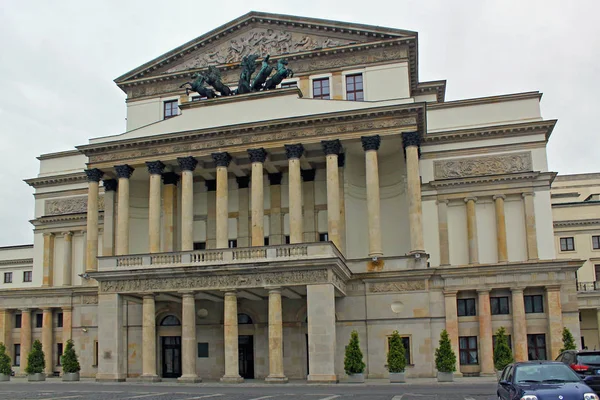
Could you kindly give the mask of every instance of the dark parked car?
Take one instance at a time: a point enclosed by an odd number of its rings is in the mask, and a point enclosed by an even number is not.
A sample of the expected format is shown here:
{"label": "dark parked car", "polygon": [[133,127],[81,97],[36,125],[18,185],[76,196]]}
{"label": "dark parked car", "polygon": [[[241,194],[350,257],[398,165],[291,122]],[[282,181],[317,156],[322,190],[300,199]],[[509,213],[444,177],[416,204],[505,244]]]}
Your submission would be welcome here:
{"label": "dark parked car", "polygon": [[574,350],[568,350],[560,354],[556,360],[556,361],[560,361],[571,367],[585,382],[589,386],[598,394],[600,391],[600,351],[584,350],[580,351]]}
{"label": "dark parked car", "polygon": [[554,361],[533,361],[510,364],[504,369],[501,375],[497,390],[498,399],[508,400],[599,400],[598,396],[592,391],[574,371],[563,363]]}

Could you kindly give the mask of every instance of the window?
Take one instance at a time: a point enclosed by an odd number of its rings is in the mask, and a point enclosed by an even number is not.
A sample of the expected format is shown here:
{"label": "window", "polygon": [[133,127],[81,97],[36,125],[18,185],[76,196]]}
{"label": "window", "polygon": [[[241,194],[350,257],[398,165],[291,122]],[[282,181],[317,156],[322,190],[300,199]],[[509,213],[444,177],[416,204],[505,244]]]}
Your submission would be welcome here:
{"label": "window", "polygon": [[324,242],[329,241],[328,237],[328,233],[319,233],[319,240],[320,242]]}
{"label": "window", "polygon": [[170,118],[178,115],[178,100],[172,100],[170,101],[165,101],[164,104],[164,119]]}
{"label": "window", "polygon": [[198,358],[208,358],[209,356],[209,344],[207,343],[198,343]]}
{"label": "window", "polygon": [[252,318],[248,315],[243,313],[239,313],[238,316],[238,324],[253,324]]}
{"label": "window", "polygon": [[356,74],[352,75],[346,75],[346,96],[347,100],[354,101],[364,101],[363,78],[362,74]]}
{"label": "window", "polygon": [[237,240],[235,239],[231,240],[229,240],[228,243],[228,247],[231,248],[237,248]]}
{"label": "window", "polygon": [[285,235],[285,244],[290,244],[290,235]]}
{"label": "window", "polygon": [[175,316],[171,315],[167,315],[161,322],[160,325],[163,326],[180,326],[181,324],[180,320]]}
{"label": "window", "polygon": [[491,314],[494,315],[504,315],[509,314],[509,304],[508,297],[490,297]]}
{"label": "window", "polygon": [[586,344],[585,346],[585,341],[584,336],[581,336],[581,343],[582,349],[585,349],[583,350],[587,349]]}
{"label": "window", "polygon": [[477,336],[470,336],[468,337],[459,337],[459,355],[461,365],[474,365],[478,364],[477,341]]}
{"label": "window", "polygon": [[574,238],[572,237],[567,237],[565,238],[560,238],[560,247],[561,251],[574,251],[575,249],[574,242]]}
{"label": "window", "polygon": [[57,343],[57,366],[61,366],[61,357],[63,353],[63,344],[61,343]]}
{"label": "window", "polygon": [[469,299],[458,299],[457,302],[458,312],[458,316],[475,316],[476,314],[475,298],[471,298]]}
{"label": "window", "polygon": [[543,296],[541,295],[530,295],[528,296],[524,296],[525,310],[526,313],[542,313],[544,312],[543,305]]}
{"label": "window", "polygon": [[32,271],[24,271],[23,274],[23,282],[32,282]]}
{"label": "window", "polygon": [[592,245],[594,250],[599,250],[600,248],[600,236],[592,236]]}
{"label": "window", "polygon": [[20,344],[15,344],[14,347],[14,356],[13,365],[16,366],[20,366],[20,348],[21,348]]}
{"label": "window", "polygon": [[318,99],[330,99],[330,89],[329,78],[322,78],[313,80],[313,98]]}
{"label": "window", "polygon": [[283,83],[281,84],[281,88],[293,88],[297,87],[297,82],[295,81],[293,82],[289,82]]}
{"label": "window", "polygon": [[4,275],[4,283],[12,283],[12,272],[5,272]]}
{"label": "window", "polygon": [[545,334],[528,334],[527,336],[528,350],[528,354],[529,360],[546,360],[546,349]]}
{"label": "window", "polygon": [[93,366],[97,366],[98,365],[99,355],[99,345],[98,340],[95,340],[94,343],[94,355]]}
{"label": "window", "polygon": [[63,328],[63,314],[64,313],[61,312],[57,313],[57,327],[61,328],[62,326]]}
{"label": "window", "polygon": [[193,249],[196,250],[205,250],[206,248],[206,242],[195,242],[193,245]]}
{"label": "window", "polygon": [[43,314],[35,314],[36,320],[36,328],[42,328],[43,324]]}
{"label": "window", "polygon": [[600,281],[600,266],[599,264],[595,264],[597,265],[594,265],[595,273],[595,279],[596,281]]}
{"label": "window", "polygon": [[[411,361],[410,342],[410,337],[401,337],[401,339],[403,346],[405,350],[406,365],[411,365]],[[388,337],[387,340],[387,350],[389,353],[389,343],[390,337]]]}
{"label": "window", "polygon": [[264,246],[269,246],[269,237],[264,237]]}
{"label": "window", "polygon": [[[512,351],[512,342],[511,335],[507,335],[504,337],[506,337],[508,344],[509,347]],[[495,349],[496,345],[497,335],[493,335],[493,352]]]}
{"label": "window", "polygon": [[22,314],[15,314],[15,328],[17,329],[21,328],[22,322]]}

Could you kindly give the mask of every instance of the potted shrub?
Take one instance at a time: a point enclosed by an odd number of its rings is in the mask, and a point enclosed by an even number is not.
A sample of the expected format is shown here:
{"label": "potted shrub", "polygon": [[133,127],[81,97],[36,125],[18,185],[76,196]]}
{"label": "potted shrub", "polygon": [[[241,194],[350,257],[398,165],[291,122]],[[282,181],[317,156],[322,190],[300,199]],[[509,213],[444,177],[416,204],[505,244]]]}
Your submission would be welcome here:
{"label": "potted shrub", "polygon": [[563,329],[562,336],[563,345],[559,352],[561,353],[567,350],[575,350],[576,348],[575,342],[573,336],[568,328],[564,327]]}
{"label": "potted shrub", "polygon": [[25,371],[28,375],[28,381],[32,382],[39,381],[45,381],[46,377],[44,373],[45,365],[45,357],[42,349],[42,345],[39,340],[35,340],[33,344],[31,352],[27,356],[28,363]]}
{"label": "potted shrub", "polygon": [[404,383],[405,381],[406,353],[403,343],[398,331],[394,331],[389,340],[389,350],[387,356],[387,361],[390,378],[390,383]]}
{"label": "potted shrub", "polygon": [[4,344],[0,342],[0,381],[10,381],[10,377],[12,373],[11,363],[11,359],[6,353],[6,348]]}
{"label": "potted shrub", "polygon": [[363,361],[363,355],[359,346],[359,339],[357,331],[353,330],[351,334],[351,338],[349,343],[345,350],[344,368],[346,373],[349,377],[349,383],[364,383],[364,377],[363,373],[365,368],[365,364]]}
{"label": "potted shrub", "polygon": [[508,365],[514,362],[513,354],[509,346],[507,337],[506,332],[504,327],[500,327],[496,333],[496,341],[493,356],[494,365],[496,372],[498,378],[499,378],[504,368]]}
{"label": "potted shrub", "polygon": [[437,377],[438,382],[453,382],[453,373],[456,369],[456,355],[452,348],[447,331],[444,329],[441,333],[439,342],[439,346],[435,351],[435,359],[436,369],[438,370]]}
{"label": "potted shrub", "polygon": [[61,363],[63,370],[62,381],[79,381],[80,377],[79,372],[81,368],[75,351],[74,346],[73,340],[69,339],[67,342],[65,350],[61,358]]}

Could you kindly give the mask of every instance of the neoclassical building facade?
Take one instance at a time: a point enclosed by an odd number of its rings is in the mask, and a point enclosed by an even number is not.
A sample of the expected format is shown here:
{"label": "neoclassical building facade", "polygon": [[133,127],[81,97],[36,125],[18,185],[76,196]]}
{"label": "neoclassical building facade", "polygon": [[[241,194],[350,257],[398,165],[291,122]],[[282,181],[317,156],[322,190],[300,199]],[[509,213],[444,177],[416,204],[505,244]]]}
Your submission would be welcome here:
{"label": "neoclassical building facade", "polygon": [[[407,349],[408,377],[435,376],[434,352],[443,328],[449,332],[460,375],[493,374],[493,334],[501,325],[507,329],[516,360],[556,357],[564,326],[580,337],[576,274],[583,261],[556,256],[550,188],[556,174],[547,169],[546,146],[556,121],[541,118],[539,91],[445,102],[445,81],[421,82],[418,77],[417,32],[301,17],[252,12],[195,39],[115,79],[127,96],[127,126],[124,133],[112,132],[64,152],[40,155],[40,175],[25,182],[35,188],[34,246],[0,249],[0,266],[6,277],[0,289],[0,334],[21,373],[33,339],[41,339],[48,359],[47,373],[60,373],[59,358],[63,343],[71,337],[80,356],[83,375],[109,381],[176,378],[182,381],[263,379],[277,383],[299,378],[314,382],[334,382],[344,378],[344,348],[353,329],[359,332],[368,378],[386,377],[387,338],[397,329]],[[222,82],[235,89],[246,58],[257,53],[257,72],[267,53],[272,64],[295,71],[273,89],[206,97],[185,89],[201,73],[220,72]]]}

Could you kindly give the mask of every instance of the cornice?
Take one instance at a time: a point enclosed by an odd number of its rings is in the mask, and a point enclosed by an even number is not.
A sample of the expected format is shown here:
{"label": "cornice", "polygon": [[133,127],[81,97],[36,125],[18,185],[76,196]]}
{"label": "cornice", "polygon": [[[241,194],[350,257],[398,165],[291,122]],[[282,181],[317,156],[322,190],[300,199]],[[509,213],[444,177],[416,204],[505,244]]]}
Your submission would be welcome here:
{"label": "cornice", "polygon": [[532,261],[514,262],[490,264],[465,265],[446,267],[438,267],[436,270],[441,278],[447,278],[461,276],[478,276],[491,273],[523,273],[544,271],[545,272],[565,270],[577,271],[586,260],[574,259],[556,259],[554,260],[544,260]]}
{"label": "cornice", "polygon": [[29,264],[33,264],[33,258],[27,258],[23,259],[19,259],[5,260],[0,260],[0,266],[9,265],[14,265]]}
{"label": "cornice", "polygon": [[553,208],[562,208],[577,207],[596,206],[600,205],[600,201],[582,201],[580,202],[568,202],[551,204],[552,209]]}
{"label": "cornice", "polygon": [[[583,173],[579,174],[559,175],[556,180],[558,182],[572,181],[585,180],[590,180],[595,179],[600,180],[600,173]],[[582,184],[583,187],[586,184]]]}
{"label": "cornice", "polygon": [[438,81],[419,82],[416,88],[412,93],[413,96],[427,94],[434,92],[436,93],[437,102],[442,104],[445,100],[446,80],[442,80]]}
{"label": "cornice", "polygon": [[496,175],[491,175],[450,179],[446,179],[434,181],[431,181],[427,184],[433,189],[440,189],[458,186],[473,185],[480,185],[492,183],[496,184],[501,183],[506,183],[518,181],[528,181],[547,180],[549,185],[555,173],[525,172],[521,173],[516,173]]}
{"label": "cornice", "polygon": [[18,245],[6,246],[2,246],[0,247],[0,251],[4,250],[15,249],[21,249],[30,248],[30,249],[34,247],[33,244],[25,244],[23,245]]}
{"label": "cornice", "polygon": [[253,100],[274,97],[288,96],[295,93],[299,98],[303,97],[301,90],[296,87],[293,88],[287,88],[274,90],[254,92],[232,96],[227,96],[217,97],[200,101],[190,101],[182,103],[179,107],[182,110],[222,104],[243,101]]}
{"label": "cornice", "polygon": [[[84,183],[88,181],[86,175],[82,170],[82,172],[60,175],[56,175],[26,179],[24,181],[29,185],[35,188],[49,187],[54,186],[58,186],[67,184]],[[78,150],[77,153],[81,154]]]}
{"label": "cornice", "polygon": [[553,225],[554,225],[555,228],[564,227],[587,226],[596,225],[600,225],[600,219],[583,219],[581,220],[566,220],[554,221]]}
{"label": "cornice", "polygon": [[524,92],[511,94],[492,96],[459,100],[440,103],[431,103],[428,108],[432,110],[451,108],[458,107],[477,105],[495,103],[509,101],[513,101],[531,99],[541,99],[542,95],[539,91],[534,91],[530,92]]}
{"label": "cornice", "polygon": [[15,297],[19,298],[34,298],[40,296],[50,296],[57,297],[61,296],[84,295],[92,295],[96,296],[98,293],[98,288],[95,286],[74,286],[70,287],[53,287],[47,288],[43,287],[31,288],[22,288],[0,289],[0,298],[11,298]]}
{"label": "cornice", "polygon": [[[42,227],[49,225],[58,224],[79,222],[84,223],[87,221],[87,213],[74,213],[72,214],[66,214],[51,216],[44,216],[28,221],[37,228]],[[99,211],[99,221],[103,220],[103,211]]]}
{"label": "cornice", "polygon": [[37,157],[37,159],[41,161],[44,160],[57,158],[61,158],[71,156],[79,155],[80,153],[79,151],[75,150],[69,150],[65,151],[57,152],[53,153],[49,153],[43,154]]}

